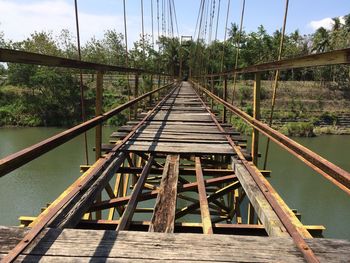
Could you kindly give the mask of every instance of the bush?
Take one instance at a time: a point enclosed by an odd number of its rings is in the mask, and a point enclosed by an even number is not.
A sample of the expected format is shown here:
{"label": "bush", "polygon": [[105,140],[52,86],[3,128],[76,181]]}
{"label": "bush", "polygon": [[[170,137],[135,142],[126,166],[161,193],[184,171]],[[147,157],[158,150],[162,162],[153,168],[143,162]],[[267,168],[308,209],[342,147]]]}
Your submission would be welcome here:
{"label": "bush", "polygon": [[241,86],[240,88],[239,86],[238,95],[241,102],[242,105],[242,102],[247,100],[251,98],[252,90],[252,89],[246,86]]}
{"label": "bush", "polygon": [[252,133],[252,129],[247,123],[242,120],[237,118],[233,118],[231,121],[232,124],[235,129],[240,132],[247,135],[251,135]]}
{"label": "bush", "polygon": [[312,123],[306,122],[308,123],[302,122],[297,122],[295,123],[289,123],[283,126],[282,128],[282,132],[287,135],[290,136],[309,137],[314,137],[315,135],[313,131],[314,130],[314,126]]}
{"label": "bush", "polygon": [[337,121],[337,116],[333,113],[325,112],[320,116],[320,120],[328,124],[335,125],[336,125]]}

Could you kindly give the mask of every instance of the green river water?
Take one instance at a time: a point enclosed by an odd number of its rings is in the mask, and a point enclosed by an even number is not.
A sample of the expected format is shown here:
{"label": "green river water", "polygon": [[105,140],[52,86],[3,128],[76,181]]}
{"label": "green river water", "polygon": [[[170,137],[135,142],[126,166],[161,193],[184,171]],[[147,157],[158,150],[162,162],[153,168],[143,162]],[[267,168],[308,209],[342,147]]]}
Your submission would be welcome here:
{"label": "green river water", "polygon": [[[59,147],[0,179],[0,225],[18,225],[18,217],[22,215],[35,216],[40,212],[40,208],[53,200],[80,175],[79,165],[84,163],[84,151],[82,146],[83,140],[82,135]],[[320,175],[315,173],[300,161],[272,143],[270,148],[269,165],[268,169],[272,170],[270,181],[275,188],[290,207],[298,210],[302,215],[302,223],[307,224],[324,225],[326,228],[325,237],[350,239],[350,197],[334,186]],[[338,165],[344,169],[350,172],[350,136],[341,136],[331,135],[312,138],[296,138],[297,141]],[[0,128],[0,158],[4,157],[63,130],[59,128]],[[108,127],[103,127],[104,142],[108,142],[108,137],[115,129]],[[94,135],[92,131],[88,135],[91,150],[93,146]],[[90,151],[90,159],[94,159],[94,153]],[[265,138],[262,138],[261,146],[265,145]],[[262,147],[259,151],[264,152]]]}

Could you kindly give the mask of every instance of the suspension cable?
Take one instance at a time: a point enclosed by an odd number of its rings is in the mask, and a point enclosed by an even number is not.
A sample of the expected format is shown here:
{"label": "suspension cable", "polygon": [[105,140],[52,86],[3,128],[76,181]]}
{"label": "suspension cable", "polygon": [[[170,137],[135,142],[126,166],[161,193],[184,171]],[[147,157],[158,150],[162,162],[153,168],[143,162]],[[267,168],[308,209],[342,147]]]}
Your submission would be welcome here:
{"label": "suspension cable", "polygon": [[224,37],[223,47],[222,54],[220,69],[220,73],[221,72],[223,71],[224,57],[226,44],[227,28],[228,19],[230,10],[230,4],[231,0],[228,0],[228,2],[226,18],[225,26]]}
{"label": "suspension cable", "polygon": [[[126,2],[127,1],[123,0],[123,4],[124,22],[124,28],[125,46],[125,54],[126,52],[125,63],[126,67],[128,67],[129,63],[128,46],[127,29],[126,11]],[[130,83],[129,74],[127,71],[127,85],[128,97],[128,101],[132,100],[131,99],[131,94]],[[131,112],[129,109],[129,120],[131,120]]]}
{"label": "suspension cable", "polygon": [[[238,66],[238,62],[240,49],[240,42],[243,28],[243,24],[245,8],[245,0],[242,1],[242,6],[241,15],[239,32],[236,44],[236,51],[235,64],[234,69],[236,70]],[[234,102],[235,93],[236,87],[237,74],[235,70],[233,84],[232,98],[231,103],[232,105]]]}
{"label": "suspension cable", "polygon": [[[197,54],[198,52],[200,40],[201,35],[202,37],[203,29],[202,27],[203,23],[203,19],[205,8],[205,0],[203,0],[202,3],[201,8],[201,12],[199,26],[198,30],[197,45],[197,49],[195,55],[196,58],[198,58]],[[199,65],[198,70],[200,76],[201,73],[201,63],[199,63]],[[202,58],[202,56],[199,57]]]}
{"label": "suspension cable", "polygon": [[197,34],[197,30],[199,23],[200,16],[201,10],[202,0],[201,0],[200,5],[198,9],[198,13],[196,23],[195,30],[193,35],[193,39],[195,39]]}
{"label": "suspension cable", "polygon": [[221,0],[219,0],[218,4],[218,8],[217,19],[216,24],[215,37],[215,41],[217,40],[218,26],[219,22],[220,10],[221,4]]}
{"label": "suspension cable", "polygon": [[173,9],[175,21],[176,29],[178,38],[179,37],[180,38],[178,27],[177,17],[176,13],[176,9],[174,0],[172,0]]}
{"label": "suspension cable", "polygon": [[208,44],[210,44],[212,40],[212,32],[213,22],[215,11],[215,0],[211,0],[210,7],[210,12],[209,29],[208,40]]}
{"label": "suspension cable", "polygon": [[205,62],[206,62],[205,59],[206,56],[204,54],[206,46],[207,29],[208,25],[208,21],[209,5],[209,1],[206,1],[204,12],[204,19],[205,23],[204,24],[204,28],[202,32],[202,36],[204,47],[204,52],[200,55],[202,55],[200,58],[200,72],[203,72],[200,74],[206,74],[206,72],[205,67],[207,66]]}
{"label": "suspension cable", "polygon": [[165,15],[165,0],[162,0],[162,35],[165,36],[166,36],[166,30]]}
{"label": "suspension cable", "polygon": [[142,22],[141,20],[142,28],[142,45],[143,59],[144,64],[145,62],[145,42],[144,27],[144,17],[143,4],[143,0],[141,0],[141,14]]}
{"label": "suspension cable", "polygon": [[[275,108],[276,96],[278,85],[279,75],[280,71],[276,69],[275,75],[273,92],[271,105],[271,109],[269,121],[268,125],[271,126],[272,124],[274,109]],[[280,43],[279,47],[278,60],[279,62],[281,60],[283,48],[285,34],[285,30],[288,12],[288,10],[289,0],[286,0],[285,6],[285,10],[283,24],[281,35]],[[269,150],[270,140],[271,139],[267,138],[265,154],[264,163],[263,169],[266,169],[268,156]]]}
{"label": "suspension cable", "polygon": [[[74,0],[75,8],[76,31],[77,37],[77,43],[78,57],[79,61],[81,61],[81,57],[80,38],[79,24],[78,9],[78,5],[77,0]],[[81,113],[82,121],[84,122],[86,121],[85,106],[84,99],[84,95],[83,78],[82,71],[80,68],[80,97],[81,109]],[[87,132],[84,132],[84,139],[85,153],[86,163],[88,166],[89,162],[88,145],[87,135]]]}
{"label": "suspension cable", "polygon": [[160,30],[159,15],[159,0],[157,0],[157,20],[158,34],[158,39],[159,41],[160,34]]}
{"label": "suspension cable", "polygon": [[151,18],[152,24],[151,22],[152,28],[151,26],[152,32],[152,46],[154,50],[154,30],[153,15],[153,0],[151,0]]}
{"label": "suspension cable", "polygon": [[170,27],[171,37],[174,37],[174,32],[173,17],[173,12],[172,7],[171,0],[168,0],[169,17],[170,21]]}

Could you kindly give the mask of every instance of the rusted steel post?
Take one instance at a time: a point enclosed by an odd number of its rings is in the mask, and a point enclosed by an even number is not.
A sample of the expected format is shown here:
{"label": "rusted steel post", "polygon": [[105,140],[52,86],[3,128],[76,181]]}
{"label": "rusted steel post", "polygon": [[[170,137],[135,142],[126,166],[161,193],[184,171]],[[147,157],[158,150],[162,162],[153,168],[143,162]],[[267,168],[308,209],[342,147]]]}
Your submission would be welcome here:
{"label": "rusted steel post", "polygon": [[[96,94],[95,113],[96,117],[101,116],[102,114],[102,108],[103,88],[103,72],[99,71],[97,72],[96,85]],[[101,123],[96,126],[95,131],[95,157],[97,161],[101,156],[102,138],[102,123]],[[102,218],[102,212],[100,211],[96,211],[96,219],[98,220]],[[96,198],[96,201],[99,202],[102,200],[102,195],[103,194],[99,193]]]}
{"label": "rusted steel post", "polygon": [[[150,79],[151,83],[151,87],[150,91],[153,91],[153,76],[152,74]],[[151,93],[149,99],[149,106],[153,105],[152,104],[153,97]]]}
{"label": "rusted steel post", "polygon": [[[260,73],[255,73],[254,87],[253,104],[253,117],[256,121],[260,119],[260,95],[261,81],[261,77]],[[259,136],[259,132],[257,129],[253,128],[252,139],[252,144],[251,148],[252,154],[252,158],[254,165],[258,165],[258,150]]]}
{"label": "rusted steel post", "polygon": [[158,78],[158,89],[161,85],[161,76],[159,73]]}
{"label": "rusted steel post", "polygon": [[[211,78],[211,92],[214,93],[214,79],[212,75]],[[212,97],[211,99],[211,108],[213,109],[214,104],[214,100]]]}
{"label": "rusted steel post", "polygon": [[[103,87],[103,72],[99,71],[97,72],[96,87],[96,96],[95,109],[95,113],[96,117],[102,115],[102,107]],[[102,124],[98,124],[96,127],[95,134],[95,155],[97,161],[101,156],[102,135]]]}
{"label": "rusted steel post", "polygon": [[[135,78],[134,93],[134,98],[138,97],[139,81],[139,74],[135,74]],[[133,111],[134,119],[137,119],[137,104],[135,104],[133,108]]]}
{"label": "rusted steel post", "polygon": [[[161,74],[159,74],[158,77],[158,88],[161,87]],[[160,96],[160,92],[159,92],[155,95],[156,97],[157,102]]]}
{"label": "rusted steel post", "polygon": [[[227,101],[227,74],[224,78],[223,93],[223,100],[226,101]],[[226,121],[227,110],[226,107],[223,107],[222,119],[222,123],[225,123]]]}

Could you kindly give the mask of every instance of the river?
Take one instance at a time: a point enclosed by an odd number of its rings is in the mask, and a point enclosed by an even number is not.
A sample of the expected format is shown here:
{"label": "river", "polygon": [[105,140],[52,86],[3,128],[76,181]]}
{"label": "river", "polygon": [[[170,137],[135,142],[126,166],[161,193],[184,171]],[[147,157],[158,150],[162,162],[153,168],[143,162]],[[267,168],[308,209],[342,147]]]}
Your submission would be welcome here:
{"label": "river", "polygon": [[[322,225],[326,226],[325,236],[332,238],[344,238],[350,240],[350,198],[344,193],[321,176],[315,173],[299,160],[277,146],[271,142],[268,169],[272,170],[270,182],[290,207],[298,210],[302,216],[302,222],[307,225]],[[39,213],[41,207],[52,201],[80,175],[79,165],[84,163],[83,137],[80,136],[7,175],[0,179],[0,225],[18,225],[18,217],[22,215],[34,216]],[[350,136],[324,135],[313,138],[295,138],[298,142],[311,149],[348,171],[350,171]],[[0,159],[23,148],[64,130],[59,128],[0,128]],[[109,135],[115,130],[111,127],[103,127],[104,142],[108,141]],[[93,146],[94,134],[92,130],[88,135],[91,150]],[[91,160],[95,157],[92,149],[89,154]],[[261,153],[265,144],[265,138],[261,142]]]}

